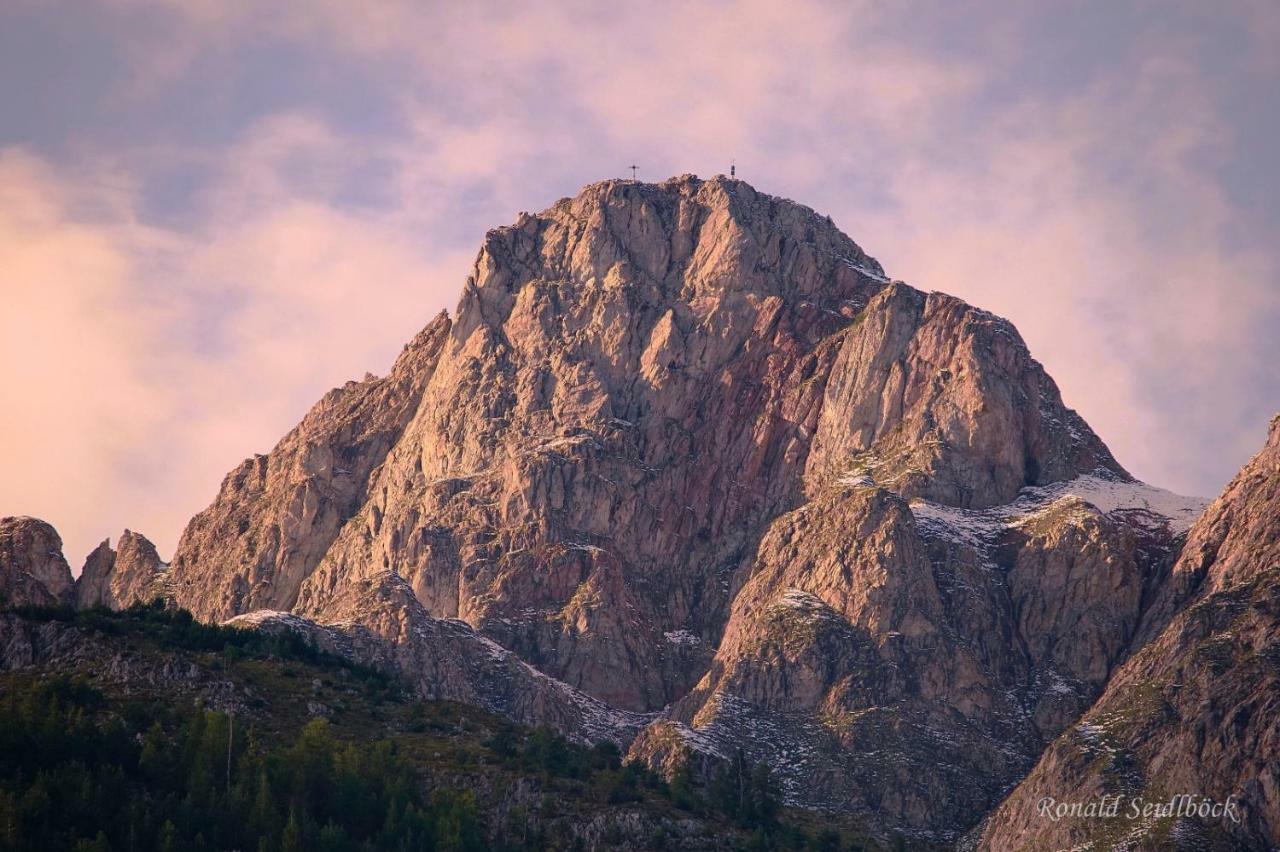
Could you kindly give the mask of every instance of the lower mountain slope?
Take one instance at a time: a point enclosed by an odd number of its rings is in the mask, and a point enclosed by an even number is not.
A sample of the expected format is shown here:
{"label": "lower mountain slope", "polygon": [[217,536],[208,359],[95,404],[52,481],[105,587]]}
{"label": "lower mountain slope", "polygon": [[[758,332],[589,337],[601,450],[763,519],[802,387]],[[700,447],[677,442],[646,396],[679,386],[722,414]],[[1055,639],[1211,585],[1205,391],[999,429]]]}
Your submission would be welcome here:
{"label": "lower mountain slope", "polygon": [[531,729],[463,704],[420,700],[394,677],[316,649],[297,635],[201,625],[184,612],[138,606],[122,612],[29,608],[0,613],[0,832],[0,850],[217,849],[302,850],[431,849],[446,850],[760,849],[875,850],[857,834],[779,809],[766,773],[757,766],[743,798],[725,779],[706,795],[622,763],[616,745],[576,746],[545,728]]}

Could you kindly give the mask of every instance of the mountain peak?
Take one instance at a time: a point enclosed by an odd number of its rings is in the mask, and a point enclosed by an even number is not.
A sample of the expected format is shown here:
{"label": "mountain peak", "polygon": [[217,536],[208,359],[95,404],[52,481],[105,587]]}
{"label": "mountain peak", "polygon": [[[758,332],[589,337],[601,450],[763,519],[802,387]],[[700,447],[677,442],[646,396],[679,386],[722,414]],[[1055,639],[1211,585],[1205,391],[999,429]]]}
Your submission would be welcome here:
{"label": "mountain peak", "polygon": [[162,583],[168,565],[161,560],[152,542],[142,535],[126,528],[119,537],[116,549],[111,549],[109,540],[105,540],[88,556],[75,586],[75,599],[78,607],[105,606],[114,609],[122,609],[139,602],[147,602],[164,594]]}
{"label": "mountain peak", "polygon": [[[953,812],[894,814],[897,824],[942,832],[989,806],[1037,751],[1036,724],[1050,735],[1094,694],[1140,613],[1151,554],[1163,555],[1173,533],[1153,514],[1149,536],[1113,510],[1070,500],[1024,527],[995,521],[1023,492],[1092,475],[1112,484],[1130,479],[1083,420],[1070,410],[1010,323],[954,298],[898,283],[827,217],[732,178],[684,175],[657,183],[606,180],[486,234],[452,321],[439,316],[405,351],[388,376],[350,383],[327,394],[268,455],[249,459],[227,476],[215,503],[186,527],[167,583],[178,603],[210,621],[274,609],[349,633],[439,696],[473,701],[503,679],[502,707],[590,707],[605,729],[630,731],[678,701],[683,709],[663,724],[705,727],[702,698],[806,710],[797,693],[773,695],[761,683],[805,683],[809,702],[827,702],[852,719],[896,701],[922,723],[942,706],[964,736],[995,743],[1009,718],[1027,733],[1013,757],[984,746],[967,765],[987,779]],[[845,688],[830,681],[829,659],[873,663],[891,638],[892,664],[868,681],[850,667]],[[858,809],[863,770],[839,759],[827,769],[844,779],[835,807]],[[1070,628],[1105,650],[1098,665],[1054,644]],[[982,518],[982,536],[954,536],[937,517]],[[1014,560],[1020,599],[1002,589],[995,559]],[[938,687],[928,696],[907,695],[894,666]],[[1056,558],[1073,541],[1090,547],[1077,573]],[[1060,675],[1079,683],[1076,701],[1040,689]],[[768,666],[751,663],[760,636],[775,638]],[[753,718],[746,712],[717,717],[726,737]],[[1037,641],[1031,650],[999,643],[1017,629]],[[908,734],[901,745],[921,751],[920,775],[934,753]],[[937,636],[959,637],[951,655],[933,653]],[[820,622],[827,638],[794,644]],[[952,684],[951,660],[963,658],[965,677]],[[1015,697],[989,705],[970,690]],[[1068,627],[1096,610],[1098,626]],[[812,785],[793,773],[797,798]],[[1059,608],[1054,584],[1071,587]]]}
{"label": "mountain peak", "polygon": [[[539,214],[521,213],[513,227],[494,229],[499,232],[513,229],[527,231],[535,221],[588,221],[596,217],[605,217],[619,223],[633,218],[656,217],[667,224],[669,230],[678,230],[681,214],[688,218],[700,212],[699,224],[707,218],[726,219],[740,227],[745,235],[766,244],[773,235],[797,241],[865,266],[878,277],[884,278],[883,268],[835,226],[830,218],[792,200],[760,192],[745,181],[720,175],[706,180],[690,173],[653,183],[626,179],[609,179],[586,185],[576,195],[564,197]],[[633,238],[647,235],[625,232],[618,235]]]}
{"label": "mountain peak", "polygon": [[887,280],[882,267],[827,218],[798,203],[759,193],[744,182],[719,176],[708,181],[686,174],[657,184],[615,179],[588,185],[573,197],[565,197],[539,214],[522,213],[514,224],[489,231],[463,291],[453,336],[463,341],[481,325],[501,324],[517,308],[515,295],[534,282],[529,294],[546,293],[548,307],[570,314],[595,303],[600,293],[625,288],[627,311],[640,310],[637,320],[654,310],[674,310],[678,317],[700,314],[730,294],[757,300],[773,297],[836,315],[849,307],[860,308]]}

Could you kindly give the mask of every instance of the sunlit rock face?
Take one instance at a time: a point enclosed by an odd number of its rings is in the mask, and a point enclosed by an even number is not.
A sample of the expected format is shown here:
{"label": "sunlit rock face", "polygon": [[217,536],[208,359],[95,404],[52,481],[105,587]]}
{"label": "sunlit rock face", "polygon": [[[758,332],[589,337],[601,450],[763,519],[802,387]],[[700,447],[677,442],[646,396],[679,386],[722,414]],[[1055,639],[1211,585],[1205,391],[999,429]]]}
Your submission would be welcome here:
{"label": "sunlit rock face", "polygon": [[417,408],[451,323],[441,314],[408,344],[388,376],[349,383],[326,394],[270,453],[249,458],[227,475],[214,503],[191,520],[181,538],[172,563],[171,580],[174,600],[204,620],[222,620],[253,609],[288,609],[295,604],[301,583],[315,568],[340,531],[368,500],[371,473],[381,464]]}
{"label": "sunlit rock face", "polygon": [[[466,620],[548,673],[619,707],[656,711],[682,695],[702,673],[727,615],[733,573],[771,518],[800,500],[803,469],[837,350],[835,336],[883,285],[878,265],[823,218],[800,206],[759,195],[741,182],[680,179],[656,187],[617,181],[593,186],[542,213],[489,233],[466,287],[456,321],[413,421],[386,460],[359,521],[347,527],[302,591],[301,610],[319,614],[350,580],[372,570],[393,570],[407,580],[429,613]],[[666,635],[681,631],[695,641],[673,642]]]}
{"label": "sunlit rock face", "polygon": [[1102,443],[1075,413],[1064,407],[1056,386],[1032,357],[1014,328],[1006,321],[941,293],[924,294],[898,282],[885,288],[842,334],[840,353],[828,379],[817,433],[807,466],[811,481],[827,474],[864,473],[899,494],[965,508],[985,508],[1013,501],[1024,487],[1056,482],[1084,473],[1103,471],[1128,479]]}

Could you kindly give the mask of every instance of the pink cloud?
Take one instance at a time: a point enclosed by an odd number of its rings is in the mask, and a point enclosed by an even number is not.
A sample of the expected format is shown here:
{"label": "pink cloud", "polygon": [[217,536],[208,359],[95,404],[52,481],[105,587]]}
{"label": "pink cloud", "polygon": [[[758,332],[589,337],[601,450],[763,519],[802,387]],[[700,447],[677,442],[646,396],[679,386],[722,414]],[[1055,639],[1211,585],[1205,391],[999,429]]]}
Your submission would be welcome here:
{"label": "pink cloud", "polygon": [[[321,203],[300,200],[271,180],[271,143],[253,138],[240,153],[261,145],[269,154],[240,157],[208,204],[208,217],[195,232],[167,232],[135,225],[129,191],[114,192],[111,205],[88,217],[82,211],[94,206],[71,178],[29,154],[7,151],[0,159],[0,262],[5,270],[5,310],[0,316],[0,350],[9,369],[0,390],[0,439],[6,447],[6,475],[0,482],[0,514],[34,514],[48,519],[61,530],[73,565],[98,541],[128,526],[152,537],[164,553],[170,551],[187,519],[211,500],[223,473],[250,452],[265,452],[330,386],[388,366],[403,342],[452,299],[471,254],[446,251],[425,255],[423,241],[390,220],[365,220]],[[332,138],[311,137],[312,144],[339,144]]]}

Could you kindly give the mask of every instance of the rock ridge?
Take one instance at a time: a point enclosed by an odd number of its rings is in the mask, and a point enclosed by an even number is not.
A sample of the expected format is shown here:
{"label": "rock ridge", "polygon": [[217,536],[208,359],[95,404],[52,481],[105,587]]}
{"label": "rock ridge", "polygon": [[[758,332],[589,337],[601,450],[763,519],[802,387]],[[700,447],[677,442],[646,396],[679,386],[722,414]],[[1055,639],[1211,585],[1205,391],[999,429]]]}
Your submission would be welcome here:
{"label": "rock ridge", "polygon": [[[981,832],[980,848],[994,850],[1066,848],[1124,840],[1133,849],[1271,848],[1280,836],[1280,792],[1274,767],[1280,764],[1280,525],[1280,419],[1273,418],[1266,444],[1192,526],[1161,603],[1146,619],[1151,636],[1112,676],[1098,701],[1052,743],[1029,774],[994,813]],[[1239,821],[1172,814],[1139,819],[1038,821],[1034,804],[1046,795],[1064,801],[1095,799],[1102,794],[1160,802],[1181,793],[1222,802],[1234,796]]]}

